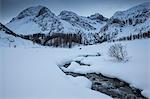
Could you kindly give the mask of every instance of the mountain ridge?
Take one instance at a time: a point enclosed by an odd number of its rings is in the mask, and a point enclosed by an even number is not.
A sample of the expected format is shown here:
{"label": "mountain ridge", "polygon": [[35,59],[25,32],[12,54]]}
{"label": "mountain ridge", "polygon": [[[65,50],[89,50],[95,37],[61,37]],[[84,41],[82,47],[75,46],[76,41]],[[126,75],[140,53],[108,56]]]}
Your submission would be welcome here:
{"label": "mountain ridge", "polygon": [[24,10],[20,13],[14,18],[6,25],[9,28],[17,34],[22,35],[32,35],[42,33],[42,35],[50,36],[54,34],[58,34],[62,33],[63,35],[68,34],[77,34],[81,35],[84,40],[84,44],[90,44],[101,43],[105,41],[109,41],[132,35],[146,32],[150,31],[150,2],[146,3],[144,3],[133,7],[128,9],[128,10],[116,12],[110,19],[103,17],[100,13],[96,13],[90,16],[84,17],[86,16],[81,16],[71,11],[68,11],[64,10],[58,15],[56,15],[47,8],[48,7],[42,6],[38,6],[30,7]]}
{"label": "mountain ridge", "polygon": [[[80,32],[84,33],[97,32],[99,31],[99,27],[98,29],[97,25],[102,25],[107,22],[105,21],[107,20],[101,20],[101,22],[97,22],[99,21],[82,16],[80,16],[75,13],[71,11],[63,11],[57,16],[46,7],[44,6],[39,5],[37,6],[30,7],[26,9],[21,12],[7,24],[6,25],[10,28],[16,32],[20,34],[30,34],[38,32],[42,32],[48,34],[55,32],[67,32],[67,33],[71,32],[73,33]],[[28,24],[33,26],[38,29],[31,31],[26,30],[26,27],[29,27]],[[14,29],[13,25],[17,25],[18,29]],[[30,33],[27,33],[25,32],[29,32]],[[102,18],[104,18],[103,15]],[[106,17],[105,19],[107,19]],[[100,21],[100,19],[98,20]],[[23,31],[21,31],[22,29]],[[20,26],[21,25],[23,26]]]}

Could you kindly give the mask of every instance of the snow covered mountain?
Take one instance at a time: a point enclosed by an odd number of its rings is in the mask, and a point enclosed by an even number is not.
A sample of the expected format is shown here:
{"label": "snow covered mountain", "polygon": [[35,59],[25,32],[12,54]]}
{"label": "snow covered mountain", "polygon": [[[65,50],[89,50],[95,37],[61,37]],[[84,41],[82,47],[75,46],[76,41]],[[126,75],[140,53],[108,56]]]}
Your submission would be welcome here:
{"label": "snow covered mountain", "polygon": [[90,44],[101,43],[108,40],[112,40],[116,38],[120,38],[125,37],[130,35],[142,33],[150,31],[150,2],[146,2],[146,3],[141,4],[131,8],[125,11],[119,11],[114,14],[110,19],[103,17],[101,14],[97,13],[87,17],[81,16],[71,11],[63,11],[57,16],[46,7],[42,6],[38,6],[30,7],[22,11],[19,15],[14,18],[7,24],[5,25],[8,27],[12,30],[17,34],[29,35],[29,34],[33,35],[34,34],[41,33],[47,36],[47,35],[51,35],[54,33],[61,33],[66,34],[64,33],[71,34],[82,34],[82,38],[83,44]]}
{"label": "snow covered mountain", "polygon": [[17,46],[22,47],[38,47],[40,46],[36,44],[32,44],[34,43],[28,40],[25,40],[19,37],[20,36],[14,33],[14,32],[10,30],[2,24],[0,22],[0,47],[19,47]]}
{"label": "snow covered mountain", "polygon": [[[33,6],[35,7],[30,7],[24,10],[17,16],[10,21],[7,25],[8,27],[18,34],[28,34],[39,33],[39,32],[48,34],[49,33],[76,33],[80,32],[81,33],[85,33],[98,32],[102,26],[106,23],[106,20],[100,20],[98,21],[92,18],[89,18],[77,15],[76,13],[69,11],[63,11],[57,16],[53,13],[46,7],[42,6]],[[102,16],[101,16],[102,18],[107,19]]]}
{"label": "snow covered mountain", "polygon": [[100,33],[103,34],[109,34],[113,36],[118,35],[115,37],[119,38],[120,37],[127,36],[131,34],[136,34],[145,32],[150,31],[150,2],[146,2],[146,3],[141,4],[131,8],[125,11],[119,11],[114,14],[109,20],[106,25],[102,28],[101,27]]}

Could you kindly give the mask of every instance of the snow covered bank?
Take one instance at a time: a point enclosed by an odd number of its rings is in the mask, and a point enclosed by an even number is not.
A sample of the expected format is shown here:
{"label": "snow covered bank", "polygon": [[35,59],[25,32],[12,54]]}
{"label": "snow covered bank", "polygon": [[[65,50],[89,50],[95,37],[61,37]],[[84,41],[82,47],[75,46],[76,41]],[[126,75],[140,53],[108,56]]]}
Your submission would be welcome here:
{"label": "snow covered bank", "polygon": [[90,64],[92,66],[80,66],[79,64],[71,63],[71,65],[67,68],[63,68],[64,71],[79,73],[93,73],[91,72],[101,73],[109,77],[115,77],[125,81],[131,84],[131,86],[133,86],[139,88],[143,90],[143,95],[150,97],[150,93],[149,95],[150,89],[150,78],[149,80],[150,74],[149,75],[150,69],[150,62],[149,64],[150,58],[150,51],[149,53],[150,47],[150,40],[136,40],[134,41],[124,42],[120,42],[124,45],[126,45],[128,53],[129,61],[125,63],[119,63],[112,60],[108,55],[108,48],[114,43],[104,43],[100,45],[96,45],[90,46],[83,48],[84,51],[86,49],[91,50],[95,50],[95,51],[99,50],[102,55],[103,56],[97,57],[83,57],[77,58],[77,60],[81,60],[81,62],[86,64]]}

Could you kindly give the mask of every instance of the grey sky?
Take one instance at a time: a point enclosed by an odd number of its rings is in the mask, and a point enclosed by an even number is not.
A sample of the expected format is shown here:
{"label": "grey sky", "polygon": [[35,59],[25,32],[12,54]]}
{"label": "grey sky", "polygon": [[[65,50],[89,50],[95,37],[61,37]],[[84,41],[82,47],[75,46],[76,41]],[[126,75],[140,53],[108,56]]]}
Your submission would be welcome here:
{"label": "grey sky", "polygon": [[17,16],[22,10],[28,7],[38,5],[42,5],[48,7],[51,11],[57,15],[63,10],[69,10],[74,12],[80,15],[84,16],[88,16],[95,13],[99,13],[105,16],[106,17],[111,17],[116,11],[120,11],[125,10],[136,5],[141,3],[150,1],[150,0],[0,0],[0,20],[2,23],[6,23],[10,21],[13,17]]}

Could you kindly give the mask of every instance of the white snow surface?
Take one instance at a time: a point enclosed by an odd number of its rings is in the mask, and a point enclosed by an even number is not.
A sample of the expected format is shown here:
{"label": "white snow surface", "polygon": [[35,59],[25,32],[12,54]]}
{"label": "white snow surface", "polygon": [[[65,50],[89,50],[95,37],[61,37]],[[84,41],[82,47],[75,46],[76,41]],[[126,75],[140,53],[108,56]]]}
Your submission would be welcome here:
{"label": "white snow surface", "polygon": [[[0,68],[1,72],[0,77],[0,88],[0,94],[2,98],[11,99],[28,99],[32,98],[39,99],[50,99],[48,98],[57,99],[84,99],[82,98],[91,99],[107,99],[111,98],[107,96],[98,92],[93,91],[89,89],[90,87],[90,82],[86,79],[81,77],[77,78],[69,77],[64,74],[58,67],[66,62],[71,61],[81,60],[81,62],[92,65],[90,66],[80,66],[77,62],[72,62],[70,67],[66,68],[60,67],[65,71],[70,71],[78,73],[101,73],[106,76],[111,77],[115,77],[125,81],[129,83],[130,85],[143,90],[142,94],[150,99],[150,78],[149,80],[150,74],[150,51],[149,53],[150,47],[150,39],[143,40],[139,40],[119,42],[126,46],[128,52],[129,62],[117,62],[112,59],[108,56],[108,48],[115,43],[105,43],[96,45],[86,46],[75,47],[71,49],[59,48],[51,48],[53,47],[45,48],[31,48],[25,49],[21,47],[13,48],[8,48],[0,47]],[[99,56],[84,57],[81,55],[95,55],[98,53],[102,54]],[[78,81],[83,83],[80,84],[79,85]]]}
{"label": "white snow surface", "polygon": [[73,52],[75,51],[75,50],[51,48],[37,48],[33,49],[15,48],[17,49],[11,48],[1,48],[0,51],[0,70],[2,70],[1,74],[0,75],[0,98],[5,99],[110,99],[112,98],[108,96],[84,87],[84,86],[88,86],[89,87],[90,82],[86,79],[82,77],[74,79],[74,82],[78,82],[75,80],[81,81],[84,83],[79,85],[80,86],[74,84],[70,78],[61,71],[57,65],[76,56],[78,54]]}
{"label": "white snow surface", "polygon": [[25,18],[21,20],[16,20],[11,23],[7,24],[7,27],[13,31],[17,34],[22,34],[27,35],[37,33],[43,32],[41,31],[41,27],[39,25],[32,21],[29,21],[31,20],[29,19],[33,17],[26,17],[28,18]]}
{"label": "white snow surface", "polygon": [[90,80],[83,76],[75,77],[68,75],[68,77],[72,82],[72,83],[81,87],[87,88],[91,88],[92,82]]}

